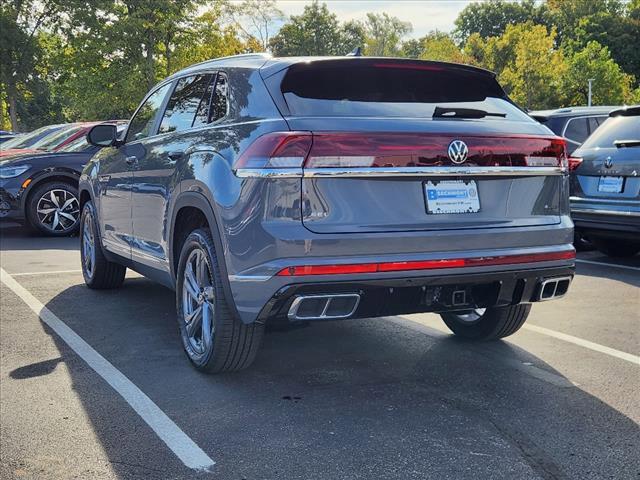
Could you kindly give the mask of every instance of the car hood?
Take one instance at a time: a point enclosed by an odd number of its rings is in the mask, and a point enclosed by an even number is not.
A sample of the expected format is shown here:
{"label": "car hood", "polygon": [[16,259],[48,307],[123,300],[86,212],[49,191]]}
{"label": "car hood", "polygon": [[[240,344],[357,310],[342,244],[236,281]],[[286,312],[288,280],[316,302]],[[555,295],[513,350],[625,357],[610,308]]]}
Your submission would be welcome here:
{"label": "car hood", "polygon": [[42,163],[62,160],[63,159],[78,159],[85,156],[88,160],[93,154],[93,152],[45,152],[36,150],[35,153],[21,153],[8,157],[0,158],[0,166],[4,166],[17,165],[25,163],[33,164],[34,163]]}
{"label": "car hood", "polygon": [[1,150],[0,153],[0,158],[11,157],[13,157],[17,155],[28,154],[37,153],[41,153],[42,151],[34,149],[10,149],[6,150]]}

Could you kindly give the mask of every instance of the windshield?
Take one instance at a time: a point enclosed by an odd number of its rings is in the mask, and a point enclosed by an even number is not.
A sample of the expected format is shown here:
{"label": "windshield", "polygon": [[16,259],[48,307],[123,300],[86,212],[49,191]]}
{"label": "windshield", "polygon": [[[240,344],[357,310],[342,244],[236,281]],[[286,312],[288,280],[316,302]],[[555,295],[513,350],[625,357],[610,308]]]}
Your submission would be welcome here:
{"label": "windshield", "polygon": [[611,117],[604,122],[585,142],[582,146],[583,149],[590,148],[610,148],[615,147],[614,142],[618,140],[640,140],[640,116],[618,116],[616,117]]}
{"label": "windshield", "polygon": [[62,125],[45,126],[28,133],[7,141],[1,145],[2,150],[15,149],[21,149],[28,148],[41,139],[58,131],[65,127]]}
{"label": "windshield", "polygon": [[85,127],[81,126],[71,126],[73,127],[68,127],[52,135],[46,137],[33,144],[31,148],[47,151],[51,151],[56,149],[59,145],[65,142],[68,138],[77,133]]}

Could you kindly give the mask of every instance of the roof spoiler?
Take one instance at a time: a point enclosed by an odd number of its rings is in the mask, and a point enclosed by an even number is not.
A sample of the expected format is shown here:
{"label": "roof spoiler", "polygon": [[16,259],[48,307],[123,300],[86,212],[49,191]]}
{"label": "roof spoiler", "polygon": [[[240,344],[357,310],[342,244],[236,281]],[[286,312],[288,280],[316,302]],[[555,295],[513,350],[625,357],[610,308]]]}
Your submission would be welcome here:
{"label": "roof spoiler", "polygon": [[609,117],[626,116],[640,116],[640,105],[635,105],[633,106],[626,106],[620,109],[615,110],[609,113]]}

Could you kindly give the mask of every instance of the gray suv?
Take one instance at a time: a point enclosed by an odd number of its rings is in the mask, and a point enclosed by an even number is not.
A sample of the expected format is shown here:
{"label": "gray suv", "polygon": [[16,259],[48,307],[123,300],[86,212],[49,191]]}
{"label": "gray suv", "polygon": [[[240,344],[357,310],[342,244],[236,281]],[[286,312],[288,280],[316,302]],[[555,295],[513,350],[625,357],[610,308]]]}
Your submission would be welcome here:
{"label": "gray suv", "polygon": [[113,126],[95,126],[87,138],[103,148],[86,167],[80,180],[82,269],[89,288],[120,287],[127,267],[176,290],[177,318],[184,349],[195,367],[212,372],[242,369],[254,361],[266,323],[318,321],[436,311],[455,334],[475,340],[493,340],[512,334],[524,324],[533,302],[561,297],[567,292],[574,270],[573,225],[569,215],[567,163],[564,140],[553,135],[510,101],[491,72],[472,67],[445,63],[383,58],[271,58],[260,54],[213,60],[179,71],[153,88],[131,119],[127,132],[119,138]]}

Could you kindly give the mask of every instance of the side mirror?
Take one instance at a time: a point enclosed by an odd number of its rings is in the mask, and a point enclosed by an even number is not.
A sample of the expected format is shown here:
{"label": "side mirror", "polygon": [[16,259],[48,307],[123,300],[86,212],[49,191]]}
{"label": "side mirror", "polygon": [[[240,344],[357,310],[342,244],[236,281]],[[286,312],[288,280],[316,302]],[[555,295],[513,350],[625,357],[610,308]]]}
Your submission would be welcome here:
{"label": "side mirror", "polygon": [[92,127],[87,134],[87,140],[92,145],[100,147],[107,147],[115,145],[117,141],[117,129],[116,125],[110,124],[99,124]]}

